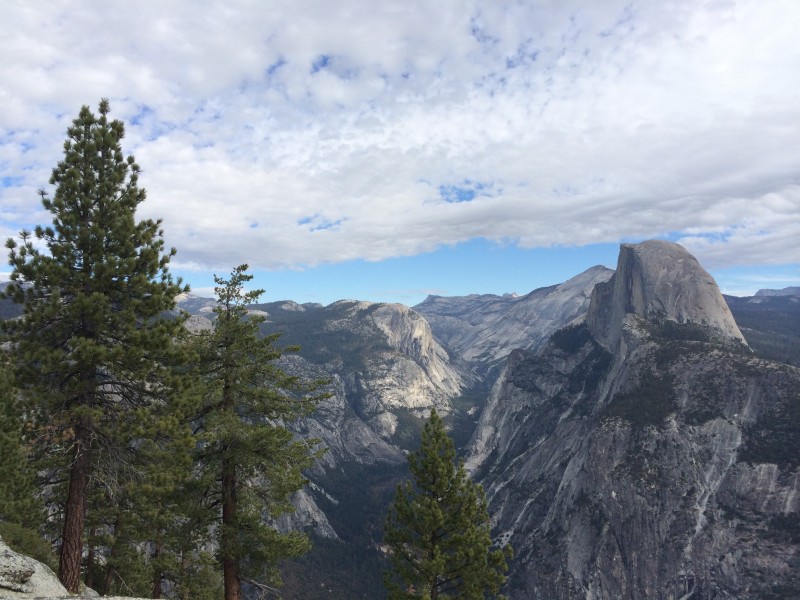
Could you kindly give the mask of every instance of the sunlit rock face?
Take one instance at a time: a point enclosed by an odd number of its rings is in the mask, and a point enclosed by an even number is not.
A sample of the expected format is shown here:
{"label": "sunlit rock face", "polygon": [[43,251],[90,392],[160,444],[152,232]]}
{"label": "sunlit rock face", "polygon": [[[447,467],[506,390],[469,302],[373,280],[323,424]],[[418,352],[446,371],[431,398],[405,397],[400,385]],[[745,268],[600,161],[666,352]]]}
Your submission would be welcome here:
{"label": "sunlit rock face", "polygon": [[371,311],[370,318],[379,331],[384,335],[389,348],[367,357],[368,367],[361,382],[367,399],[365,409],[379,419],[393,408],[429,409],[433,407],[446,414],[450,412],[450,400],[460,394],[470,381],[453,365],[447,352],[434,337],[427,321],[419,314],[406,306],[398,304],[378,304]]}
{"label": "sunlit rock face", "polygon": [[511,598],[663,599],[800,598],[800,369],[756,358],[750,353],[711,279],[684,249],[669,243],[649,242],[622,246],[617,274],[593,293],[587,322],[554,334],[542,353],[516,352],[511,355],[488,400],[469,448],[467,466],[486,489],[496,534],[516,548],[508,592]]}
{"label": "sunlit rock face", "polygon": [[712,327],[718,335],[744,343],[744,339],[715,281],[681,245],[665,241],[655,240],[634,244],[623,244],[620,249],[617,270],[610,280],[595,287],[587,321],[593,337],[607,349],[613,350],[620,337],[627,315],[636,315],[651,320],[670,320],[680,324],[688,323]]}

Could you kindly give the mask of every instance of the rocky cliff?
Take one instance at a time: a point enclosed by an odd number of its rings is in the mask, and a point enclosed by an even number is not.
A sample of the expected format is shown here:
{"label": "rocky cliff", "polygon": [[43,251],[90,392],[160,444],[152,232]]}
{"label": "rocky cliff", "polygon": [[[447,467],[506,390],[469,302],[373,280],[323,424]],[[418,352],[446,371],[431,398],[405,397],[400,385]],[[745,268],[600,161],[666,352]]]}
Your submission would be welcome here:
{"label": "rocky cliff", "polygon": [[514,349],[539,350],[554,331],[585,313],[589,305],[589,299],[596,284],[607,281],[614,271],[597,265],[559,285],[535,290],[523,296],[474,295],[462,297],[431,296],[413,308],[428,320],[435,336],[454,352],[467,362],[482,376],[501,364]]}
{"label": "rocky cliff", "polygon": [[589,329],[594,339],[607,349],[614,350],[624,328],[630,321],[629,316],[639,316],[651,321],[670,321],[680,324],[693,324],[707,326],[715,335],[744,342],[743,337],[714,280],[684,248],[674,243],[653,240],[637,244],[622,244],[617,269],[613,277],[594,288],[587,318]]}
{"label": "rocky cliff", "polygon": [[469,467],[486,488],[497,532],[516,549],[509,590],[511,598],[661,599],[800,598],[800,369],[755,358],[746,346],[711,277],[681,248],[670,243],[650,243],[622,246],[617,274],[593,293],[587,322],[558,331],[540,354],[513,352],[493,390],[470,446]]}

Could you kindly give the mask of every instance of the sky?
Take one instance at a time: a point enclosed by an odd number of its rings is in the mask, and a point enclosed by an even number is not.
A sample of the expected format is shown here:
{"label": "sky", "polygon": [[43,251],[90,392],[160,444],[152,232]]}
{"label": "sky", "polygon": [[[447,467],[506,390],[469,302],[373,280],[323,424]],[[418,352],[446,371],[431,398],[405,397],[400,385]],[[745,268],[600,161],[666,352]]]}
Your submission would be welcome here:
{"label": "sky", "polygon": [[167,245],[178,248],[170,268],[200,295],[212,295],[213,274],[225,276],[238,264],[248,263],[265,301],[288,299],[326,304],[344,298],[417,304],[429,294],[520,293],[559,283],[598,263],[614,268],[620,243],[657,238],[682,243],[731,295],[750,295],[759,289],[800,285],[800,5],[796,0],[557,1],[453,0],[265,0],[213,2],[190,1],[4,0],[0,36],[0,238],[15,237],[21,229],[51,222],[38,197],[62,153],[66,129],[84,104],[96,111],[100,98],[110,99],[111,115],[126,124],[123,151],[135,155],[148,196],[136,215],[162,219]]}

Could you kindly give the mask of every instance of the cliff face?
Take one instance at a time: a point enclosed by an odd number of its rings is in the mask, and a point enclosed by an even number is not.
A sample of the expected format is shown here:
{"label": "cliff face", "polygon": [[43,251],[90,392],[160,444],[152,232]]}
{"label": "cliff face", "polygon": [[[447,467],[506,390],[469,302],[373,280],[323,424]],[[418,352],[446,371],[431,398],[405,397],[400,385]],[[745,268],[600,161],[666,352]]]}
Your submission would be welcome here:
{"label": "cliff face", "polygon": [[412,309],[398,304],[367,304],[364,315],[354,315],[354,318],[365,318],[383,335],[388,347],[374,351],[365,356],[365,369],[354,373],[350,381],[360,409],[374,429],[387,439],[396,433],[400,420],[397,411],[409,410],[417,417],[424,417],[433,406],[445,416],[453,411],[451,400],[460,395],[473,381],[470,375],[453,362],[447,352],[434,337],[427,321]]}
{"label": "cliff face", "polygon": [[485,375],[490,369],[499,366],[514,349],[540,350],[555,330],[585,314],[595,284],[607,281],[614,271],[597,265],[559,285],[536,290],[524,296],[475,295],[463,297],[449,297],[431,296],[413,308],[425,317],[430,324],[435,336],[467,362],[479,375]]}
{"label": "cliff face", "polygon": [[470,446],[468,466],[485,486],[498,533],[516,547],[510,582],[510,598],[664,599],[759,598],[800,598],[800,369],[752,357],[729,314],[716,300],[720,292],[695,261],[673,245],[649,243],[622,247],[618,273],[593,294],[587,323],[557,332],[540,355],[515,351],[493,390]]}
{"label": "cliff face", "polygon": [[597,285],[594,289],[587,317],[589,329],[595,339],[609,350],[614,350],[629,315],[637,315],[652,321],[670,320],[680,324],[688,323],[707,326],[719,336],[745,342],[714,280],[682,246],[664,241],[648,241],[638,244],[622,244],[617,269],[609,281]]}

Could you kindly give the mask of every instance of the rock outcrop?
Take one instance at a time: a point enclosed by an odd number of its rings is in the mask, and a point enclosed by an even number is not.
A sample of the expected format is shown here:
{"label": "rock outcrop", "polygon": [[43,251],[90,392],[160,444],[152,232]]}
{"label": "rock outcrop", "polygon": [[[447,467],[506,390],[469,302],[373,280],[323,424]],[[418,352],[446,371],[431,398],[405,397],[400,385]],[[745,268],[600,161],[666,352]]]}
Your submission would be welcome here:
{"label": "rock outcrop", "polygon": [[589,329],[595,339],[607,349],[614,351],[629,315],[636,315],[651,320],[669,320],[681,324],[691,323],[710,327],[721,337],[746,343],[714,280],[682,246],[674,243],[653,240],[637,244],[622,244],[617,269],[610,280],[595,287],[587,317]]}
{"label": "rock outcrop", "polygon": [[[95,598],[99,595],[91,590],[86,589],[81,595],[70,595],[60,582],[54,572],[46,565],[36,560],[18,553],[10,548],[0,538],[0,599],[5,600],[75,600],[79,598]],[[108,600],[142,600],[134,598],[112,597],[104,597]]]}
{"label": "rock outcrop", "polygon": [[593,295],[588,322],[557,331],[541,353],[513,352],[490,397],[470,446],[468,465],[485,487],[496,532],[516,548],[508,592],[511,599],[548,598],[695,600],[800,597],[800,370],[789,365],[757,359],[741,341],[741,333],[717,301],[718,289],[684,250],[670,243],[623,245],[618,273]]}

